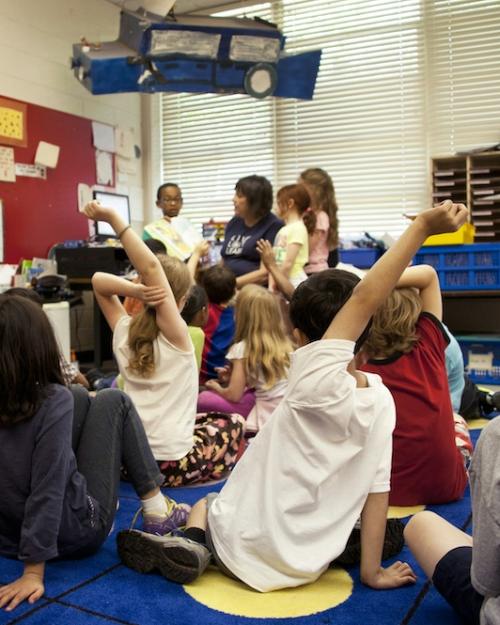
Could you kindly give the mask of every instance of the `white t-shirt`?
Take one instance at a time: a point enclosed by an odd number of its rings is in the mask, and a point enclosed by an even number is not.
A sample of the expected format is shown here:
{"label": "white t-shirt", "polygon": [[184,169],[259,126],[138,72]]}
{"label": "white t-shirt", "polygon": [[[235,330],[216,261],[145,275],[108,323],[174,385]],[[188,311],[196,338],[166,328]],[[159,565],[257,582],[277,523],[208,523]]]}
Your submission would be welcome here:
{"label": "white t-shirt", "polygon": [[[256,432],[260,430],[284,397],[288,383],[288,378],[283,378],[270,388],[264,388],[266,383],[260,371],[257,380],[247,380],[249,386],[254,387],[256,402],[254,407],[248,416],[246,422],[246,431]],[[227,354],[226,358],[229,360],[237,360],[245,358],[245,341],[241,341],[232,345]]]}
{"label": "white t-shirt", "polygon": [[254,589],[262,592],[314,582],[342,552],[369,493],[387,492],[390,488],[392,433],[395,423],[395,409],[392,397],[377,375],[365,373],[370,387],[357,389],[355,378],[346,371],[353,356],[354,342],[336,339],[315,341],[293,353],[287,392],[284,399],[237,464],[221,492],[208,511],[208,523],[215,548],[222,562],[239,578]]}
{"label": "white t-shirt", "polygon": [[177,460],[184,457],[193,445],[193,436],[197,405],[198,387],[198,372],[193,348],[188,352],[175,348],[160,332],[154,343],[154,353],[155,369],[151,377],[143,378],[128,368],[131,353],[128,344],[128,336],[131,319],[128,315],[119,319],[113,334],[113,349],[124,384],[124,390],[131,398],[143,423],[155,460]]}

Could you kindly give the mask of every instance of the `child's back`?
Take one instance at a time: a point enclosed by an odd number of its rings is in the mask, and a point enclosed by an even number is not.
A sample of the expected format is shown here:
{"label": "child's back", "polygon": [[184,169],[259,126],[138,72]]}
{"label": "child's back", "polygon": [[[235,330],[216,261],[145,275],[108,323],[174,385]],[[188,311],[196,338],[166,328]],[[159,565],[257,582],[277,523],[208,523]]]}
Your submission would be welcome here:
{"label": "child's back", "polygon": [[[382,335],[388,344],[397,331],[396,326],[391,327],[391,318],[396,325],[406,310],[412,309],[413,321],[408,323],[413,338],[399,351],[394,350],[384,358],[371,359],[361,368],[365,371],[379,374],[393,395],[397,412],[394,440],[390,501],[394,505],[409,505],[443,503],[455,500],[462,497],[467,481],[463,458],[455,442],[455,428],[445,364],[445,350],[449,340],[445,330],[439,320],[429,312],[419,313],[419,295],[408,289],[401,289],[393,293],[375,316],[374,322],[366,348],[370,352],[376,351],[377,337]],[[413,305],[412,298],[417,300]]]}
{"label": "child's back", "polygon": [[204,383],[209,379],[217,378],[216,368],[223,367],[225,363],[228,350],[233,340],[235,329],[234,306],[230,303],[235,294],[236,288],[236,279],[231,270],[222,266],[214,266],[204,272],[202,282],[208,297],[208,319],[204,327],[205,341],[202,357],[200,376],[200,383]]}
{"label": "child's back", "polygon": [[263,592],[312,582],[341,554],[369,493],[385,492],[389,489],[391,454],[391,435],[394,424],[394,407],[391,395],[375,376],[368,376],[368,388],[356,388],[356,379],[345,369],[353,357],[354,342],[345,340],[315,341],[293,353],[287,392],[284,399],[236,466],[229,480],[209,510],[209,527],[216,550],[227,567],[238,577],[252,587]]}

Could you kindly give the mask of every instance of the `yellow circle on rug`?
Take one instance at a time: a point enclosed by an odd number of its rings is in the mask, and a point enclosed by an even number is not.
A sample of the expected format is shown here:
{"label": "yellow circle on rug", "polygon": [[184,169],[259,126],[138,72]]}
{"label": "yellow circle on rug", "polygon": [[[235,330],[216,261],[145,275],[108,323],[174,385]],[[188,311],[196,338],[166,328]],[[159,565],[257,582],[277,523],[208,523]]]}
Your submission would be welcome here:
{"label": "yellow circle on rug", "polygon": [[324,611],[340,604],[347,600],[352,593],[353,581],[350,575],[343,569],[337,567],[328,569],[316,582],[295,588],[289,588],[266,593],[260,593],[243,584],[226,576],[214,567],[209,567],[204,574],[194,583],[184,586],[184,590],[199,603],[216,610],[233,615],[260,618],[280,618],[305,616]]}
{"label": "yellow circle on rug", "polygon": [[417,505],[415,506],[389,506],[387,514],[387,518],[397,518],[399,519],[411,516],[425,510],[425,505]]}
{"label": "yellow circle on rug", "polygon": [[466,422],[470,430],[481,429],[481,430],[491,421],[488,419],[483,418],[480,418],[476,419],[472,419]]}

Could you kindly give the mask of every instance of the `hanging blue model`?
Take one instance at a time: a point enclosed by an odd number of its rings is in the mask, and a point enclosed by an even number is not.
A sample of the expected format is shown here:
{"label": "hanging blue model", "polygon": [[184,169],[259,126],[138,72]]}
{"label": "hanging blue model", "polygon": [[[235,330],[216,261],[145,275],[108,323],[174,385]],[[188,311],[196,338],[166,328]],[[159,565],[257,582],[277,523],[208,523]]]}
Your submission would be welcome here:
{"label": "hanging blue model", "polygon": [[258,99],[272,96],[305,99],[312,99],[321,57],[321,49],[288,56],[284,51],[285,38],[275,25],[258,18],[222,18],[190,15],[174,16],[172,12],[164,18],[142,9],[136,11],[122,10],[118,40],[112,42],[90,43],[84,40],[73,46],[72,68],[77,79],[94,95],[127,92],[145,92],[245,93]]}

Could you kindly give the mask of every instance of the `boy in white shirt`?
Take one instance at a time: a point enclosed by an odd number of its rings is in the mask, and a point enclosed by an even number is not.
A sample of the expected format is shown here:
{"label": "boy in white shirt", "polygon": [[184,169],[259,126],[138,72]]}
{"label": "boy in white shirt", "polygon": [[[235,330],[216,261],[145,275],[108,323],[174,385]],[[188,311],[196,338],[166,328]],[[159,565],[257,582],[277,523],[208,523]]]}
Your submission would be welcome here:
{"label": "boy in white shirt", "polygon": [[155,537],[136,530],[122,531],[118,537],[119,554],[125,564],[142,573],[156,569],[168,579],[181,583],[191,583],[203,572],[212,556],[223,572],[262,592],[314,582],[343,551],[357,519],[361,514],[361,581],[375,589],[393,588],[416,581],[410,566],[399,561],[387,568],[380,566],[386,524],[395,410],[391,395],[377,375],[362,373],[356,369],[357,355],[367,333],[371,317],[395,286],[401,274],[428,235],[457,230],[468,215],[466,207],[447,201],[438,206],[420,213],[394,246],[377,262],[362,281],[345,271],[327,270],[310,277],[296,289],[290,305],[290,314],[299,348],[293,356],[287,392],[283,400],[238,463],[219,495],[214,498],[200,500],[192,509],[184,536]]}

